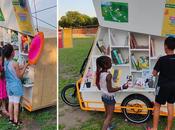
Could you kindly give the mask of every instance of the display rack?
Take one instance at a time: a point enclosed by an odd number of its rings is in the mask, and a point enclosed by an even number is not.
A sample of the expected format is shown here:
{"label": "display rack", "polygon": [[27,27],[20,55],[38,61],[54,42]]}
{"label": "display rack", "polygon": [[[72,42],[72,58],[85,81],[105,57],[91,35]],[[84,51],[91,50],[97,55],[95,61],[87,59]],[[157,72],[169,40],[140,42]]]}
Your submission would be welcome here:
{"label": "display rack", "polygon": [[[56,104],[56,70],[56,38],[45,38],[45,42],[43,50],[40,58],[36,65],[30,65],[26,70],[23,77],[22,81],[23,85],[24,95],[22,99],[22,106],[26,108],[27,110],[32,111],[51,106]],[[30,43],[31,45],[32,38],[31,36],[23,35],[24,34],[9,29],[1,28],[0,30],[2,31],[3,35],[4,36],[0,37],[0,41],[3,41],[4,45],[7,44],[12,44],[15,50],[15,54],[14,61],[18,62],[20,66],[25,64],[28,60],[28,54]],[[24,38],[28,38],[27,40]]]}

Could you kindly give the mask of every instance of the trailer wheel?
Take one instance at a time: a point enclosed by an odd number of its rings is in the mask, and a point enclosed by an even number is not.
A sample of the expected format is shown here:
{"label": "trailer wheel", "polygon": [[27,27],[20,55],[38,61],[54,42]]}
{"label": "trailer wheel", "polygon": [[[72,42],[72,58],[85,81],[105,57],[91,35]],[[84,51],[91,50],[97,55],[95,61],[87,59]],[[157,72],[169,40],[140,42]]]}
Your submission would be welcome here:
{"label": "trailer wheel", "polygon": [[78,98],[77,97],[77,92],[76,85],[74,82],[73,84],[69,84],[64,87],[61,92],[61,97],[62,99],[67,105],[75,107],[79,106]]}
{"label": "trailer wheel", "polygon": [[[143,123],[147,121],[150,117],[152,114],[152,110],[147,110],[147,108],[153,108],[153,106],[151,102],[148,98],[143,95],[139,94],[133,94],[131,95],[130,95],[124,99],[121,105],[125,107],[134,107],[132,108],[122,108],[122,111],[127,119],[128,120],[133,123]],[[145,109],[140,109],[143,108]]]}

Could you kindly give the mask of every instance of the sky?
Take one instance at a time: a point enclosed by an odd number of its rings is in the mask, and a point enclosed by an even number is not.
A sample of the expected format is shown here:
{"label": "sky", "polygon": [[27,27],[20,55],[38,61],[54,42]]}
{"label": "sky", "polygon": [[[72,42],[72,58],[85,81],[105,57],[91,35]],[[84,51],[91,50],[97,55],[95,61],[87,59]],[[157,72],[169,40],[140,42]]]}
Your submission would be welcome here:
{"label": "sky", "polygon": [[[58,0],[58,6],[57,4],[57,0],[35,0],[36,2],[36,6],[37,10],[41,10],[49,7],[57,5],[58,9],[58,16],[57,13],[57,8],[53,8],[42,12],[37,13],[37,17],[50,24],[56,27],[57,25],[57,15],[59,20],[61,16],[65,15],[67,11],[79,11],[81,13],[91,16],[91,17],[96,16],[95,10],[93,5],[92,0]],[[35,12],[34,5],[34,0],[29,0],[30,8],[31,8],[31,12]],[[46,24],[39,21],[38,20],[39,26],[40,26],[48,28],[54,29],[56,29]],[[35,25],[36,23],[35,19],[34,18],[33,21]],[[33,14],[34,16],[36,15],[34,14]]]}
{"label": "sky", "polygon": [[[57,8],[53,8],[42,12],[37,13],[37,17],[40,19],[41,19],[46,22],[56,27],[57,25]],[[55,0],[35,0],[36,2],[36,10],[40,10],[50,7],[55,6],[57,5],[57,1]],[[35,12],[34,5],[34,0],[29,0],[30,8],[31,8],[31,12]],[[39,26],[45,27],[48,28],[55,29],[55,28],[39,21],[38,22]],[[35,19],[33,19],[34,24],[36,24]],[[34,14],[33,14],[34,16],[36,15]]]}
{"label": "sky", "polygon": [[58,15],[58,19],[60,19],[62,15],[63,17],[67,11],[79,11],[81,13],[91,16],[91,17],[96,16],[95,10],[93,5],[92,0],[58,0],[58,9],[59,7],[58,12],[59,12]]}

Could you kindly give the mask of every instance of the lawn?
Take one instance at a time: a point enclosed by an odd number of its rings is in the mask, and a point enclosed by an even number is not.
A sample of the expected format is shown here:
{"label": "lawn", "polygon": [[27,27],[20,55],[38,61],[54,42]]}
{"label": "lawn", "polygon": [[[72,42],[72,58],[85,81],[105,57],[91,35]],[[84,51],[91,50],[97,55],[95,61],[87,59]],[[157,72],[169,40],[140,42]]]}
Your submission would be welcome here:
{"label": "lawn", "polygon": [[56,119],[57,121],[56,114],[56,107],[50,107],[48,108],[47,108],[33,112],[29,112],[25,110],[23,110],[20,114],[20,119],[22,120],[23,124],[20,128],[17,128],[12,125],[8,123],[8,119],[4,117],[0,117],[0,130],[56,130],[56,122],[57,124]]}
{"label": "lawn", "polygon": [[[93,40],[93,38],[83,38],[79,39],[74,39],[74,47],[69,49],[60,49],[59,52],[59,87],[60,93],[62,89],[66,84],[70,83],[74,83],[79,77],[79,71],[83,62],[83,61],[87,55],[90,47]],[[68,115],[67,120],[72,120],[72,122],[74,121],[74,117],[72,115],[73,113],[76,117],[77,116],[81,113],[82,114],[88,114],[87,120],[83,122],[77,119],[77,123],[80,122],[79,125],[72,125],[72,127],[68,129],[65,129],[67,123],[63,124],[59,124],[59,126],[60,130],[100,130],[103,122],[104,114],[103,112],[83,111],[77,108],[73,108],[69,107],[62,112],[59,111],[59,116],[60,120],[66,116],[66,114],[71,114],[70,118]],[[134,124],[130,123],[126,120],[125,119],[124,115],[122,114],[115,113],[113,117],[113,123],[117,125],[117,129],[115,130],[144,130],[144,127],[148,124],[152,124],[152,119],[149,121],[143,124]],[[159,130],[164,130],[164,128],[166,124],[166,118],[161,116],[160,121]],[[66,106],[59,97],[59,109],[63,108]],[[69,109],[73,109],[70,113]],[[174,125],[173,130],[175,129]],[[82,117],[85,118],[87,117]],[[175,125],[175,120],[174,123]]]}

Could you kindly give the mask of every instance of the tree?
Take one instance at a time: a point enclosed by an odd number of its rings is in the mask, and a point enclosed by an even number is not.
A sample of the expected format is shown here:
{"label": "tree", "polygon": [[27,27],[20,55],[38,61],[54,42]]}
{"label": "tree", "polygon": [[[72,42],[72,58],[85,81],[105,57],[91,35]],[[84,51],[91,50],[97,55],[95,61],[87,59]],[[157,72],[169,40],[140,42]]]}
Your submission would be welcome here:
{"label": "tree", "polygon": [[98,20],[96,17],[93,17],[92,20],[92,25],[97,26],[99,25]]}
{"label": "tree", "polygon": [[98,21],[96,17],[94,17],[92,18],[84,14],[82,14],[76,11],[68,11],[64,17],[63,15],[59,21],[59,25],[62,27],[79,27],[86,26],[90,26],[96,24],[94,25],[98,25]]}

